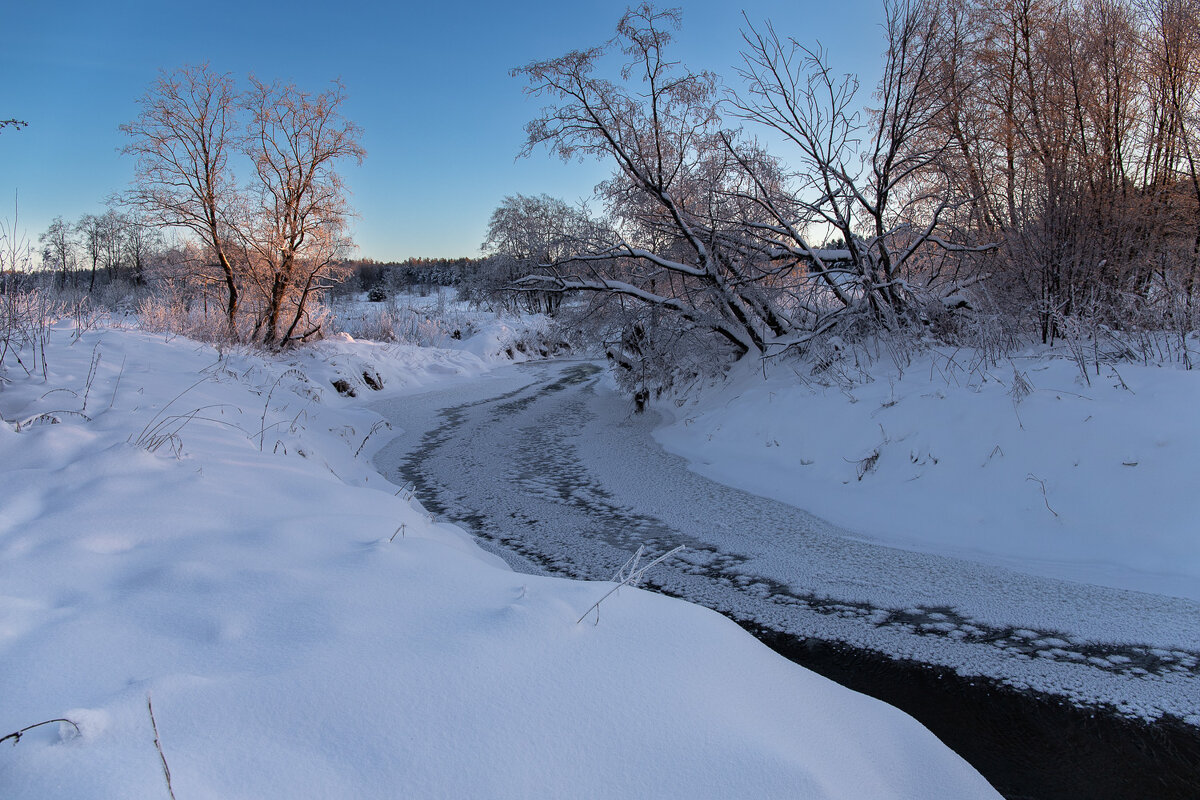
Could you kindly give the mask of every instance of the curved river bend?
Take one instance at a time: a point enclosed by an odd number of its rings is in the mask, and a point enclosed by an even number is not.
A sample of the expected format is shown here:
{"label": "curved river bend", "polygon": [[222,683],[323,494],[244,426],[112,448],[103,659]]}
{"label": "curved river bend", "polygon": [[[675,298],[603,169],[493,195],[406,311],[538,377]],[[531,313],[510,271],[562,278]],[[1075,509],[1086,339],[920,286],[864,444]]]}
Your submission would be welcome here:
{"label": "curved river bend", "polygon": [[402,431],[374,459],[381,472],[396,484],[412,483],[427,510],[461,524],[518,571],[608,580],[640,545],[651,557],[682,544],[686,550],[647,575],[653,588],[715,609],[734,619],[784,656],[839,682],[898,706],[920,720],[1010,798],[1200,798],[1200,728],[1183,720],[1200,716],[1200,605],[1188,601],[1049,579],[947,557],[903,551],[865,542],[799,509],[711,482],[688,470],[685,461],[661,450],[650,434],[659,421],[653,414],[633,415],[628,401],[606,388],[598,363],[558,361],[515,366],[448,390],[384,401],[376,407]]}

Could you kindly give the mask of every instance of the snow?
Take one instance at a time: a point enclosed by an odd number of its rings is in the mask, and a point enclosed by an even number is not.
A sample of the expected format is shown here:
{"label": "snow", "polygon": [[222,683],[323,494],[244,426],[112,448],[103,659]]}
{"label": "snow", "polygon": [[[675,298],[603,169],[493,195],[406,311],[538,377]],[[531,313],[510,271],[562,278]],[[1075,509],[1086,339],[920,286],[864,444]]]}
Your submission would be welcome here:
{"label": "snow", "polygon": [[[664,591],[794,639],[844,643],[854,649],[951,669],[966,678],[985,677],[1021,690],[1033,689],[1081,707],[1115,708],[1125,715],[1153,721],[1167,714],[1198,725],[1196,667],[1200,651],[1200,603],[1187,599],[1036,575],[1011,567],[873,542],[794,506],[716,483],[689,469],[687,460],[663,451],[652,438],[662,419],[658,413],[634,414],[631,399],[615,390],[599,364],[568,360],[516,365],[469,382],[373,405],[404,431],[373,457],[382,474],[420,483],[424,500],[469,524],[485,545],[519,571],[552,571],[598,579],[610,576],[640,545],[655,555],[682,543],[688,549],[655,568],[651,580]],[[797,478],[810,468],[799,464],[790,475]]]}
{"label": "snow", "polygon": [[[367,401],[442,387],[485,375],[497,363],[491,343],[474,352],[377,344],[342,337],[274,359],[110,325],[81,333],[64,323],[51,331],[45,380],[6,363],[0,405],[0,630],[0,735],[49,718],[73,720],[30,730],[0,757],[0,785],[4,798],[167,796],[148,700],[177,797],[731,796],[968,798],[997,796],[972,769],[908,716],[784,661],[721,616],[681,601],[627,588],[605,600],[599,624],[575,622],[611,585],[514,573],[372,469],[370,457],[391,435]],[[335,379],[356,396],[335,392]]]}
{"label": "snow", "polygon": [[1075,361],[1053,351],[1030,352],[991,364],[970,351],[933,348],[916,354],[878,353],[870,363],[847,352],[823,371],[777,361],[768,365],[743,363],[725,384],[678,408],[662,403],[672,423],[656,433],[658,440],[704,476],[800,507],[868,541],[1010,567],[1025,573],[1200,601],[1200,495],[1195,491],[1200,437],[1200,371],[1140,364],[1089,365],[1086,381]]}

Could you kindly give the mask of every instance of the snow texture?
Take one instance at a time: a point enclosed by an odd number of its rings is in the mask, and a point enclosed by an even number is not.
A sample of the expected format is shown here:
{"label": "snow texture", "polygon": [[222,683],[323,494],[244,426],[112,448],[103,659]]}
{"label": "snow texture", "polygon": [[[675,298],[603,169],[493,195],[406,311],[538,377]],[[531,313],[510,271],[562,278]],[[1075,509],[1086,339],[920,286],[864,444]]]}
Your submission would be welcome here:
{"label": "snow texture", "polygon": [[875,542],[1018,568],[1024,572],[1200,601],[1200,494],[1195,491],[1200,453],[1199,372],[1135,364],[1089,366],[1086,382],[1074,360],[1035,352],[989,365],[968,351],[934,349],[912,356],[883,357],[861,368],[845,357],[814,374],[783,362],[772,365],[764,381],[760,364],[748,364],[723,387],[680,409],[668,408],[675,422],[657,435],[666,448],[684,456],[701,474],[801,507]]}
{"label": "snow texture", "polygon": [[[1016,548],[1003,561],[975,557],[973,534],[947,529],[932,510],[920,516],[919,525],[935,529],[923,549],[890,546],[790,505],[708,480],[652,441],[659,415],[632,413],[631,402],[608,386],[597,364],[560,362],[499,369],[484,379],[375,406],[405,430],[375,456],[384,475],[417,482],[428,503],[470,526],[489,549],[520,570],[598,579],[612,574],[640,545],[657,554],[682,544],[686,551],[655,569],[649,580],[664,590],[747,622],[796,637],[838,642],[899,658],[952,668],[965,677],[986,676],[1015,687],[1050,693],[1084,706],[1110,706],[1126,715],[1153,720],[1167,713],[1199,725],[1200,604],[1185,597],[1101,585],[1044,574],[1041,563],[1027,571]],[[796,447],[762,443],[761,426],[778,432],[805,414],[806,389],[788,406],[786,380],[767,384],[759,372],[683,411],[690,416],[659,435],[680,437],[701,452],[693,467],[749,489],[802,485],[813,472]],[[859,482],[855,464],[838,459],[849,501],[861,504],[881,522],[891,522],[869,488],[890,462],[883,457]],[[829,427],[846,435],[833,444],[851,441],[858,405],[840,397],[824,405]],[[914,500],[934,509],[942,498],[925,493]],[[919,492],[922,481],[897,481],[903,489]],[[944,439],[969,441],[971,433],[963,429]],[[722,424],[736,432],[721,439]],[[761,388],[765,403],[754,405]],[[821,428],[814,419],[804,429]]]}
{"label": "snow texture", "polygon": [[276,359],[106,326],[81,336],[62,325],[51,334],[47,381],[9,367],[0,396],[0,734],[59,716],[76,722],[34,728],[0,755],[0,794],[7,798],[165,797],[167,788],[148,708],[149,699],[176,797],[661,797],[950,798],[997,797],[979,775],[907,715],[814,675],[778,657],[723,617],[677,600],[627,588],[605,600],[600,624],[575,622],[611,586],[514,573],[373,470],[369,459],[391,434],[364,400],[438,388],[485,374],[495,363],[467,352],[378,345],[343,338]]}

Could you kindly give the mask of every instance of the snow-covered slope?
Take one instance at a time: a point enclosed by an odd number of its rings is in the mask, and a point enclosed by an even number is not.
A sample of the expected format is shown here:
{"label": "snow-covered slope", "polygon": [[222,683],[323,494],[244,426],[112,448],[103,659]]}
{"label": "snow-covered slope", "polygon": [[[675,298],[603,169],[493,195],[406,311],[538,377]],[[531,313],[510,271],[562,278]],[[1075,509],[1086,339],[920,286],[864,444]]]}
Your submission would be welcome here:
{"label": "snow-covered slope", "polygon": [[911,356],[882,353],[870,365],[848,352],[814,374],[811,364],[771,362],[765,381],[761,363],[742,364],[725,385],[682,407],[662,403],[675,422],[657,434],[666,448],[687,458],[698,472],[723,482],[798,506],[875,542],[1002,565],[1033,574],[1200,600],[1200,493],[1196,492],[1200,446],[1200,371],[1133,364],[1088,366],[1086,380],[1076,362],[1060,353],[1030,353],[994,364],[967,350],[932,349]]}
{"label": "snow-covered slope", "polygon": [[58,716],[73,720],[32,729],[0,754],[0,795],[6,798],[166,797],[165,758],[176,797],[611,797],[968,798],[997,796],[973,770],[909,717],[785,662],[717,614],[668,598],[628,589],[605,600],[599,624],[576,621],[610,586],[515,574],[370,469],[369,456],[388,436],[363,398],[445,384],[489,369],[489,362],[469,353],[335,340],[275,361],[129,330],[101,327],[77,340],[66,327],[52,331],[46,381],[9,366],[0,404],[0,735]]}

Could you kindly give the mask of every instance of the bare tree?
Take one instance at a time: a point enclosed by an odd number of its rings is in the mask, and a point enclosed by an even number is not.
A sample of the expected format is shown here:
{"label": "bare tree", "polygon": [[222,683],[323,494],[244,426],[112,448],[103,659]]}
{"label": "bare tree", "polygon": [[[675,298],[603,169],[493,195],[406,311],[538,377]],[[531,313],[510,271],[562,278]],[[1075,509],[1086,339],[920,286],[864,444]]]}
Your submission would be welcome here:
{"label": "bare tree", "polygon": [[[585,155],[612,158],[618,171],[601,189],[610,215],[607,241],[579,242],[577,253],[559,260],[550,274],[529,275],[522,283],[530,289],[592,293],[619,299],[618,308],[639,305],[647,311],[645,317],[631,320],[619,346],[610,348],[609,355],[628,371],[638,373],[645,347],[627,347],[646,337],[649,327],[670,317],[680,332],[705,332],[733,357],[761,351],[767,338],[786,334],[792,326],[748,270],[747,244],[725,220],[729,195],[722,190],[739,181],[740,166],[728,156],[719,128],[717,78],[709,73],[687,71],[669,58],[665,50],[681,20],[678,11],[658,11],[645,4],[628,12],[618,24],[616,37],[602,46],[527,65],[513,72],[529,81],[527,92],[555,103],[527,126],[526,154],[542,143],[564,159]],[[598,76],[599,62],[612,52],[624,56],[620,84]]]}
{"label": "bare tree", "polygon": [[[956,221],[970,198],[957,193],[945,174],[947,142],[934,123],[945,111],[945,89],[934,67],[945,41],[939,5],[913,1],[888,4],[887,57],[877,96],[880,105],[865,121],[857,115],[857,80],[833,76],[819,51],[779,37],[771,26],[746,33],[745,95],[728,95],[727,107],[743,120],[769,128],[796,146],[799,167],[792,170],[757,144],[721,126],[722,101],[715,75],[688,71],[665,54],[680,14],[643,5],[627,13],[607,45],[518,68],[532,95],[551,99],[552,105],[527,126],[526,153],[541,143],[565,159],[589,154],[613,159],[618,172],[600,188],[609,216],[609,240],[577,242],[574,254],[558,258],[549,272],[529,275],[520,283],[530,289],[592,293],[618,298],[623,311],[639,304],[647,312],[630,317],[609,356],[632,373],[651,359],[671,358],[662,345],[663,336],[693,349],[702,339],[724,348],[727,358],[802,345],[853,315],[886,325],[905,325],[928,301],[948,301],[969,279],[972,260],[996,245],[972,240]],[[598,77],[600,60],[617,50],[625,57],[619,82]]]}
{"label": "bare tree", "polygon": [[250,115],[246,146],[258,179],[257,203],[248,216],[242,234],[251,264],[250,275],[265,303],[257,327],[265,344],[277,346],[315,333],[311,328],[297,335],[297,327],[305,320],[310,298],[324,289],[351,245],[345,233],[348,209],[344,183],[336,168],[343,158],[361,163],[366,151],[358,144],[359,129],[340,114],[346,96],[341,82],[316,96],[289,84],[268,84],[253,78],[245,101]]}
{"label": "bare tree", "polygon": [[[882,76],[875,94],[877,104],[863,119],[858,109],[858,81],[854,76],[834,76],[823,51],[779,36],[769,22],[762,31],[750,26],[744,34],[747,47],[741,72],[747,92],[731,101],[739,116],[782,135],[795,149],[789,180],[777,191],[756,178],[756,192],[749,196],[765,210],[771,222],[759,228],[804,263],[830,305],[825,317],[861,310],[886,325],[900,324],[929,301],[953,301],[963,284],[976,279],[968,256],[994,250],[995,243],[973,241],[956,222],[958,212],[974,200],[948,179],[950,141],[939,132],[952,95],[936,67],[947,43],[946,16],[940,2],[898,0],[886,3],[886,52]],[[821,253],[809,237],[833,234],[840,247]]]}
{"label": "bare tree", "polygon": [[107,282],[112,282],[126,255],[127,230],[135,226],[129,218],[114,209],[110,208],[101,214],[84,214],[75,226],[86,255],[90,260],[90,275],[88,291],[94,294],[98,267],[103,262]]}
{"label": "bare tree", "polygon": [[241,133],[236,126],[237,96],[231,76],[214,72],[206,63],[162,73],[139,102],[142,110],[136,120],[120,128],[130,139],[123,151],[137,157],[134,185],[126,200],[157,224],[190,230],[204,243],[220,273],[224,285],[229,336],[237,338],[236,318],[239,308],[239,278],[229,248],[231,212],[240,204],[229,160],[241,143]]}
{"label": "bare tree", "polygon": [[165,247],[164,237],[158,228],[135,215],[129,215],[124,218],[124,224],[122,229],[121,246],[130,268],[132,281],[138,285],[145,283],[147,271],[150,264],[158,259]]}
{"label": "bare tree", "polygon": [[82,244],[86,255],[90,260],[91,265],[89,287],[89,293],[94,292],[97,270],[98,266],[105,252],[106,246],[105,240],[108,235],[108,229],[102,217],[94,214],[84,214],[75,227],[82,239]]}
{"label": "bare tree", "polygon": [[1158,174],[1152,182],[1164,199],[1178,197],[1173,187],[1184,186],[1190,195],[1191,221],[1190,250],[1181,260],[1181,286],[1188,308],[1194,312],[1196,295],[1200,282],[1200,123],[1200,5],[1196,0],[1143,0],[1140,6],[1147,23],[1143,43],[1147,64],[1149,106],[1157,123],[1153,146],[1147,164],[1153,163]]}
{"label": "bare tree", "polygon": [[59,287],[65,287],[69,276],[76,264],[75,255],[77,245],[74,228],[60,217],[55,218],[39,237],[39,241],[43,246],[43,265],[59,271]]}
{"label": "bare tree", "polygon": [[1200,246],[1200,186],[1187,153],[1195,152],[1200,42],[1196,35],[1200,6],[1193,0],[1073,0],[1069,2],[954,0],[942,17],[954,29],[953,46],[942,48],[938,68],[950,88],[948,109],[937,120],[941,133],[953,142],[947,176],[960,193],[972,195],[974,230],[1003,241],[992,289],[1016,311],[1032,311],[1043,341],[1054,340],[1061,320],[1080,315],[1118,325],[1126,324],[1133,309],[1176,297],[1191,298]]}
{"label": "bare tree", "polygon": [[100,217],[104,230],[104,261],[106,276],[110,284],[115,278],[118,271],[123,265],[125,254],[124,242],[125,238],[125,230],[129,224],[127,218],[119,212],[110,208]]}
{"label": "bare tree", "polygon": [[[139,119],[121,128],[130,137],[125,151],[137,156],[137,174],[125,203],[138,213],[138,229],[145,225],[172,226],[192,233],[200,247],[184,247],[179,265],[189,267],[186,284],[204,289],[206,310],[208,285],[218,283],[224,292],[227,335],[237,340],[242,307],[249,300],[254,320],[254,337],[273,347],[314,333],[320,327],[311,323],[311,299],[323,292],[340,273],[342,260],[352,245],[346,233],[346,189],[335,167],[342,158],[363,159],[357,128],[340,114],[345,93],[341,84],[316,96],[289,84],[267,83],[251,77],[249,90],[239,95],[232,78],[202,65],[163,73],[142,98]],[[145,239],[139,235],[114,237],[103,252],[110,271]],[[239,190],[231,166],[237,157],[246,157],[252,181]],[[121,219],[123,232],[132,224]]]}

